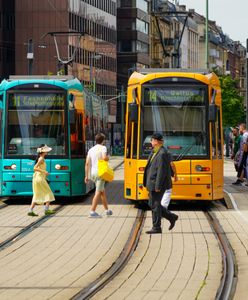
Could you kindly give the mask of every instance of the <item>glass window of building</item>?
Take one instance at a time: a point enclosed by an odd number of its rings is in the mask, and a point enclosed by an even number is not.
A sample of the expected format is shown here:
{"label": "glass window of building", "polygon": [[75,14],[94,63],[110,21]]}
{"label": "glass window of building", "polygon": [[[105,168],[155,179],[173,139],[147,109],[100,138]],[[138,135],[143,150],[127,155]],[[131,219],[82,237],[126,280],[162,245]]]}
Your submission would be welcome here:
{"label": "glass window of building", "polygon": [[136,19],[136,30],[142,32],[146,34],[148,34],[148,29],[149,29],[148,25],[149,27],[148,23],[143,21],[139,19]]}
{"label": "glass window of building", "polygon": [[119,47],[120,47],[119,51],[120,49],[120,52],[131,52],[132,50],[132,41],[128,40],[130,41],[124,41],[120,42]]}
{"label": "glass window of building", "polygon": [[137,41],[136,44],[136,50],[137,52],[148,53],[148,44],[142,43],[144,42]]}
{"label": "glass window of building", "polygon": [[145,0],[136,0],[136,7],[140,9],[145,12],[148,12],[148,2]]}

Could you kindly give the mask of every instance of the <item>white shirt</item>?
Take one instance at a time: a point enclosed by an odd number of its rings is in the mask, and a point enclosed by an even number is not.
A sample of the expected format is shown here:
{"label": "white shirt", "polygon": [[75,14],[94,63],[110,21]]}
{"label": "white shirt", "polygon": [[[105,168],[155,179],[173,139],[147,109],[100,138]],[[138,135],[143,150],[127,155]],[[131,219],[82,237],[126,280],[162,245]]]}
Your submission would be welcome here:
{"label": "white shirt", "polygon": [[104,153],[105,155],[107,154],[107,150],[106,146],[100,145],[101,144],[97,144],[90,149],[89,150],[87,156],[87,158],[90,158],[91,162],[91,176],[97,176],[98,172],[98,159],[103,159]]}

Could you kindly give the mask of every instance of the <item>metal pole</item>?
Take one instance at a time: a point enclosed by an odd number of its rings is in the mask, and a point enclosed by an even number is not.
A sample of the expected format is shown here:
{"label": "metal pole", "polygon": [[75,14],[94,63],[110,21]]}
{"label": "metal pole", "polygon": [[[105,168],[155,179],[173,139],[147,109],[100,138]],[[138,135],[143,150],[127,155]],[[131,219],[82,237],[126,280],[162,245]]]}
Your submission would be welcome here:
{"label": "metal pole", "polygon": [[246,126],[248,126],[248,38],[246,41]]}
{"label": "metal pole", "polygon": [[28,51],[27,55],[28,63],[28,75],[32,75],[33,71],[33,60],[34,56],[33,51],[33,41],[34,40],[30,39],[28,41]]}
{"label": "metal pole", "polygon": [[205,40],[206,54],[205,52],[206,58],[206,69],[209,69],[209,48],[208,33],[208,0],[206,0],[206,14],[205,29]]}

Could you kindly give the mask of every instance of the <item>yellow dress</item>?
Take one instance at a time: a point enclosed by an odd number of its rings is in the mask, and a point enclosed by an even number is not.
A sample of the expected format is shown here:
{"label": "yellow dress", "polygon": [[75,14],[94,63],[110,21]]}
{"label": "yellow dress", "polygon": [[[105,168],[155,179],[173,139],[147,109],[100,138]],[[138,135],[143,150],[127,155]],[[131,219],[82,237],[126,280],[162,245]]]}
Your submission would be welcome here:
{"label": "yellow dress", "polygon": [[[33,197],[32,201],[36,203],[37,204],[43,204],[47,202],[55,201],[55,198],[46,180],[46,175],[42,172],[35,171],[33,177],[32,183],[33,191]],[[46,169],[46,165],[45,161],[41,164],[40,165],[40,169],[41,169],[45,171]]]}

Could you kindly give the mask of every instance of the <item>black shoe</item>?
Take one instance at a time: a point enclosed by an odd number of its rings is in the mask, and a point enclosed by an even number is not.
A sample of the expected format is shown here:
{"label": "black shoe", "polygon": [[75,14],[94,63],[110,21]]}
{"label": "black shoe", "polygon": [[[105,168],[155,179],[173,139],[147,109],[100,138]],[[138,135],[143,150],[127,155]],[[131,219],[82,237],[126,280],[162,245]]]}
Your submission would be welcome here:
{"label": "black shoe", "polygon": [[172,230],[174,228],[175,224],[178,219],[178,216],[175,214],[174,214],[171,219],[170,222],[169,230]]}
{"label": "black shoe", "polygon": [[231,183],[234,185],[242,185],[242,181],[239,179],[237,179],[236,182]]}
{"label": "black shoe", "polygon": [[157,228],[157,229],[152,228],[151,230],[147,231],[146,230],[146,234],[158,234],[162,233],[162,229],[161,228]]}

